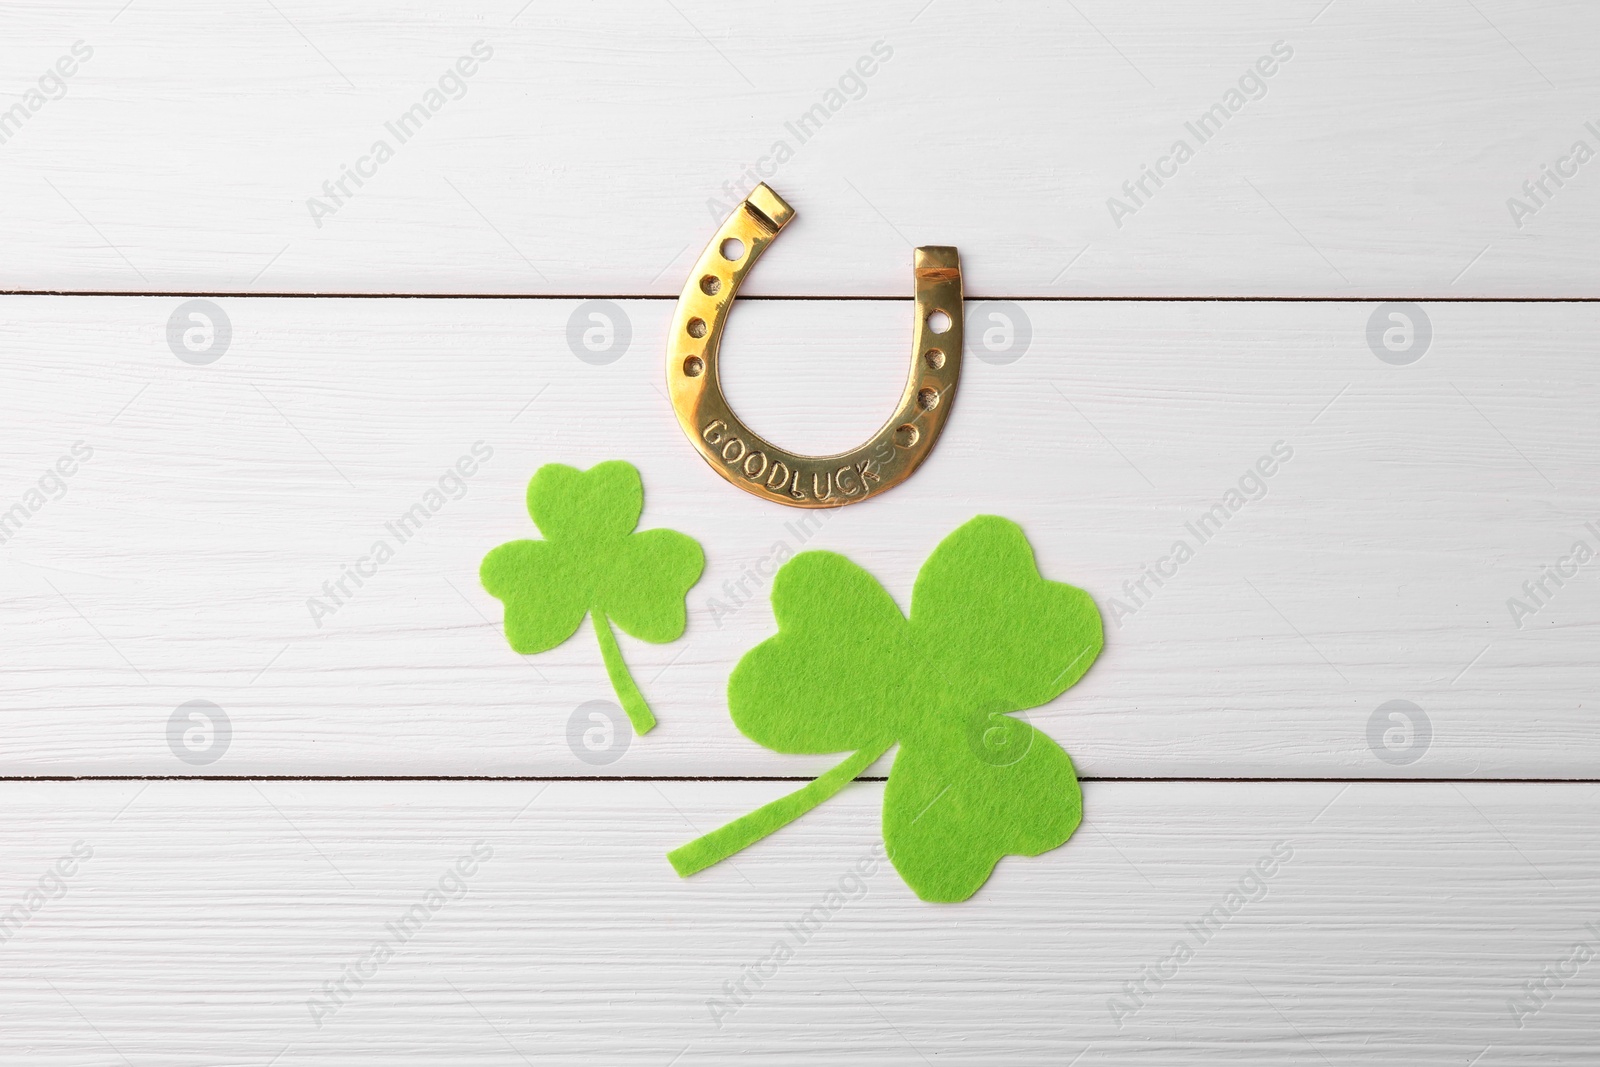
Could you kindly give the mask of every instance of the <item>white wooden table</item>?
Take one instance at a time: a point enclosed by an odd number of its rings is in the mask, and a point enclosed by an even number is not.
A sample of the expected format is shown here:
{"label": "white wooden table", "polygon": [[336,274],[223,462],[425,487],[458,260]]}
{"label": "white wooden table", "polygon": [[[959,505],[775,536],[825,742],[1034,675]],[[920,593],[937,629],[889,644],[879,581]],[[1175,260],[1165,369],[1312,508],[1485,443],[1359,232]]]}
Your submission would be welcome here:
{"label": "white wooden table", "polygon": [[[107,3],[10,5],[0,52],[15,105],[0,107],[1,454],[0,1061],[52,1065],[675,1063],[1588,1064],[1600,1039],[1600,708],[1600,361],[1600,69],[1592,59],[1600,12],[1575,2],[928,3],[489,5]],[[850,877],[875,848],[886,761],[830,803],[720,867],[680,881],[662,854],[831,765],[758,748],[730,724],[723,692],[733,662],[771,631],[771,563],[804,545],[846,552],[906,603],[917,566],[945,533],[980,511],[1020,521],[1047,575],[1087,588],[1107,615],[1106,651],[1082,683],[1027,718],[1063,743],[1084,777],[1086,823],[1068,845],[1037,860],[1008,859],[967,904],[921,904],[888,867]],[[742,297],[725,347],[730,398],[754,426],[798,451],[837,451],[867,436],[900,391],[914,244],[959,245],[969,298],[962,392],[943,441],[912,481],[879,499],[810,519],[730,490],[684,442],[662,392],[664,336],[684,274],[725,210],[760,177],[800,211]],[[591,631],[535,659],[510,653],[476,567],[487,548],[530,533],[522,489],[540,463],[615,459],[644,472],[646,525],[685,530],[707,549],[683,641],[623,648],[662,725],[597,752],[578,740],[590,700],[611,700]],[[846,899],[775,974],[746,979],[800,917],[841,886]],[[326,589],[385,538],[395,553],[329,610]],[[436,487],[445,502],[402,544],[388,526]],[[1202,541],[1189,528],[1233,490],[1244,499]],[[394,925],[433,889],[446,899],[421,923]]]}

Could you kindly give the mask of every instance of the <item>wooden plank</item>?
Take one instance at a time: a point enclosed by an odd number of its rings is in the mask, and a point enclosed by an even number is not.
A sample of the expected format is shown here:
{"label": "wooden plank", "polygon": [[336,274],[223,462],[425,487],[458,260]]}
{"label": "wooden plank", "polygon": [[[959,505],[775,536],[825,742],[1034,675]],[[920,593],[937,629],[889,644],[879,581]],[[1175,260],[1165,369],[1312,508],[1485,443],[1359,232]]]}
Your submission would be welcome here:
{"label": "wooden plank", "polygon": [[921,0],[805,5],[628,2],[578,10],[510,1],[492,12],[446,5],[282,2],[223,12],[200,2],[23,6],[0,52],[24,110],[0,128],[3,152],[0,287],[33,290],[674,294],[728,198],[767,176],[801,213],[752,286],[779,295],[907,294],[911,244],[958,244],[969,269],[968,292],[986,296],[1134,295],[1590,296],[1596,289],[1600,202],[1588,153],[1600,148],[1592,102],[1600,76],[1588,53],[1600,16],[1592,5],[1487,1],[1459,6],[1230,2],[1132,9],[1105,1],[1001,7]]}
{"label": "wooden plank", "polygon": [[[1008,311],[1032,331],[1028,353],[1004,365],[980,358],[989,305],[969,308],[971,344],[954,418],[932,458],[905,487],[818,519],[733,491],[684,442],[657,380],[670,301],[622,301],[632,343],[616,362],[595,366],[568,349],[568,322],[589,323],[577,301],[227,300],[231,347],[202,367],[175,358],[166,333],[179,299],[10,297],[0,302],[11,384],[0,398],[0,447],[8,473],[0,508],[41,503],[0,548],[4,773],[810,775],[832,762],[771,754],[737,735],[726,715],[722,687],[737,657],[772,632],[766,571],[801,547],[839,549],[869,568],[904,605],[918,565],[944,535],[977,512],[1007,515],[1025,526],[1045,574],[1087,588],[1107,613],[1107,650],[1084,682],[1030,718],[1061,740],[1088,776],[1593,776],[1593,641],[1600,598],[1592,571],[1569,560],[1576,541],[1596,545],[1599,374],[1591,354],[1600,309],[1588,304],[1429,304],[1430,350],[1409,366],[1382,362],[1367,345],[1372,305],[1313,303],[1030,303]],[[682,642],[657,647],[623,637],[624,654],[663,725],[606,764],[585,759],[586,702],[611,697],[591,631],[538,658],[512,655],[500,634],[498,604],[475,585],[478,562],[494,544],[535,534],[522,506],[526,480],[542,462],[591,463],[622,456],[640,465],[647,490],[643,526],[680,528],[703,542],[709,559]],[[908,302],[749,302],[738,308],[727,347],[730,395],[755,426],[799,450],[828,452],[864,438],[895,400],[906,357]],[[198,733],[196,763],[168,730],[178,707],[197,699],[223,708],[232,730],[225,749]],[[324,590],[381,540],[394,556],[345,598]],[[392,524],[441,484],[450,499],[403,541]],[[1544,580],[1534,614],[1514,618],[1507,602]],[[493,452],[466,480],[449,474],[476,447]],[[49,474],[76,447],[93,451],[69,478]],[[1558,587],[1542,574],[1565,558],[1575,574]],[[1158,588],[1143,573],[1162,559],[1174,573]],[[1407,719],[1378,709],[1396,699],[1416,705]],[[1228,514],[1229,491],[1253,497]]]}
{"label": "wooden plank", "polygon": [[[1591,851],[1571,847],[1600,831],[1594,785],[1481,783],[1089,783],[1086,828],[1063,848],[1035,860],[1007,859],[973,901],[948,907],[919,903],[875,853],[881,785],[858,784],[737,861],[679,881],[662,854],[689,835],[778,794],[780,783],[6,783],[6,907],[43,884],[42,899],[7,936],[0,985],[11,1008],[0,1042],[8,1060],[33,1064],[392,1063],[750,1063],[1054,1063],[1106,1064],[1291,1063],[1587,1063],[1600,1014],[1592,970],[1600,870]],[[325,984],[343,980],[350,996],[329,1001]],[[733,1005],[724,984],[744,981],[747,994]],[[1535,1011],[1525,984],[1549,991]],[[51,879],[62,856],[72,874]]]}

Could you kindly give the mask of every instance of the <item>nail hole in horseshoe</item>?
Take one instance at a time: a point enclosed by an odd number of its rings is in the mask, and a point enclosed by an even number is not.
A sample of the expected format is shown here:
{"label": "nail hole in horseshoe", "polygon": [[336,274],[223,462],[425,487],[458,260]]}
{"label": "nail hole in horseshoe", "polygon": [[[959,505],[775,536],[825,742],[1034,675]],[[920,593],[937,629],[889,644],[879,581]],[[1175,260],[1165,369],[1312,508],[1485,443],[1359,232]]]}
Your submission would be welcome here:
{"label": "nail hole in horseshoe", "polygon": [[704,366],[703,360],[698,355],[691,355],[684,360],[683,367],[684,374],[688,377],[697,377],[703,372]]}
{"label": "nail hole in horseshoe", "polygon": [[744,245],[742,241],[736,238],[728,238],[721,243],[719,251],[723,258],[731,262],[736,262],[744,256]]}
{"label": "nail hole in horseshoe", "polygon": [[915,445],[920,438],[920,434],[916,427],[909,424],[903,424],[895,430],[894,436],[896,445],[902,448],[909,448]]}
{"label": "nail hole in horseshoe", "polygon": [[938,405],[940,397],[937,390],[930,388],[922,388],[917,395],[917,404],[923,411],[930,411]]}
{"label": "nail hole in horseshoe", "polygon": [[929,314],[926,321],[929,328],[934,334],[944,334],[951,328],[952,320],[946,311],[936,309]]}
{"label": "nail hole in horseshoe", "polygon": [[712,296],[716,295],[720,290],[722,286],[721,280],[714,275],[707,274],[701,278],[699,285],[703,293]]}
{"label": "nail hole in horseshoe", "polygon": [[697,339],[702,338],[706,335],[707,329],[705,321],[700,318],[696,317],[690,319],[687,325],[687,333],[692,337]]}
{"label": "nail hole in horseshoe", "polygon": [[934,370],[942,369],[945,364],[945,355],[939,348],[930,348],[924,354],[924,360],[929,369]]}

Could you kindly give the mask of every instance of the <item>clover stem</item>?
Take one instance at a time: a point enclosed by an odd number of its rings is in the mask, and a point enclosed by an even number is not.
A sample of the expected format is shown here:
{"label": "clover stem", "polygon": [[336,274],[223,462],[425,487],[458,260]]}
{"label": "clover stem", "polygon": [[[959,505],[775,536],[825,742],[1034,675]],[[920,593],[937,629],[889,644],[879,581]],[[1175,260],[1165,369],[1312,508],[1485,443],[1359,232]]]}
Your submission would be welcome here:
{"label": "clover stem", "polygon": [[606,670],[621,703],[629,718],[635,733],[641,735],[650,731],[656,724],[656,720],[630,673],[623,659],[616,638],[604,613],[593,609],[592,615]]}
{"label": "clover stem", "polygon": [[668,853],[668,859],[680,876],[686,877],[728,858],[800,817],[837,793],[885,753],[895,742],[891,739],[880,746],[863,748],[807,785]]}

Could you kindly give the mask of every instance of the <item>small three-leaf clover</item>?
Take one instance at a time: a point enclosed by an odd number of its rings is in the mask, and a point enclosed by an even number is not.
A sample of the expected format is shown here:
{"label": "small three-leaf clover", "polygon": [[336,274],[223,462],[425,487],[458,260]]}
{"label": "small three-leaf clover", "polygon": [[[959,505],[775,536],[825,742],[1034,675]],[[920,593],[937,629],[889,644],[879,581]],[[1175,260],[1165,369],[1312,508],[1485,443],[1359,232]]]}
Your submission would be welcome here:
{"label": "small three-leaf clover", "polygon": [[675,868],[685,877],[727,857],[811,810],[898,744],[882,805],[886,853],[907,883],[925,901],[960,901],[973,895],[1005,854],[1035,856],[1066,842],[1081,820],[1081,795],[1070,758],[1052,739],[1010,714],[1049,702],[1076,682],[1098,656],[1103,640],[1101,617],[1088,593],[1042,578],[1021,528],[997,516],[977,516],[945,538],[921,568],[914,587],[909,620],[872,575],[839,554],[815,551],[799,554],[774,579],[772,602],[780,632],[745,654],[729,680],[728,697],[734,723],[748,738],[777,751],[799,755],[854,751],[848,759],[807,786],[668,854]]}
{"label": "small three-leaf clover", "polygon": [[505,635],[515,652],[527,654],[551,650],[571,637],[587,614],[592,615],[606,670],[636,733],[643,734],[655,726],[655,719],[624,663],[610,624],[637,638],[654,643],[666,643],[681,637],[686,625],[685,595],[703,573],[704,555],[697,541],[681,533],[663,528],[634,533],[643,505],[642,483],[637,469],[625,461],[608,461],[585,471],[556,463],[539,468],[527,489],[527,510],[546,540],[518,540],[497,547],[484,558],[479,575],[486,590],[505,604]]}

